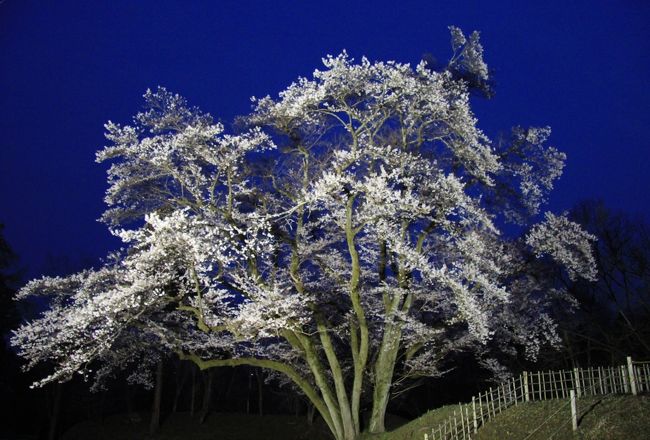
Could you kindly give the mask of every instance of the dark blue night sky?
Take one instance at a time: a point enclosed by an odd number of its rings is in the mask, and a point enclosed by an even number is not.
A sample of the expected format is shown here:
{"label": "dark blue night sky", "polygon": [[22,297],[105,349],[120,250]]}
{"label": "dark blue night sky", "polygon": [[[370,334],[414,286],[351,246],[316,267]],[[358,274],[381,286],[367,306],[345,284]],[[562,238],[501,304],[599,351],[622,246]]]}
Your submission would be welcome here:
{"label": "dark blue night sky", "polygon": [[103,125],[106,121],[127,122],[142,107],[142,93],[161,84],[226,122],[250,109],[249,96],[275,95],[300,75],[309,75],[325,55],[346,49],[352,56],[417,63],[425,52],[444,60],[450,53],[447,25],[454,24],[466,31],[480,30],[486,51],[486,60],[495,73],[496,97],[488,102],[477,98],[474,106],[480,125],[492,137],[513,125],[549,125],[553,128],[552,143],[569,155],[566,171],[552,196],[551,210],[563,211],[584,198],[601,198],[611,207],[650,216],[650,196],[648,192],[650,113],[650,2],[640,0],[596,1],[395,1],[391,2],[287,1],[54,1],[6,0],[0,3],[0,221],[6,225],[5,235],[32,277],[47,269],[46,256],[67,257],[74,261],[101,256],[119,244],[97,220],[104,208],[105,165],[94,164],[94,152],[104,144]]}

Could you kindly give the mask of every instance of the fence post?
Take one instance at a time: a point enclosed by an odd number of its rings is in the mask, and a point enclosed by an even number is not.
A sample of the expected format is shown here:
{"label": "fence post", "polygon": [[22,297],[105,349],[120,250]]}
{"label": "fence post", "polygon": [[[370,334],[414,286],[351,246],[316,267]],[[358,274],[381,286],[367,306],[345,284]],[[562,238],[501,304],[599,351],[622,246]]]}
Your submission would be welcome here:
{"label": "fence post", "polygon": [[632,394],[636,396],[637,395],[637,391],[636,380],[634,372],[634,367],[632,361],[632,359],[629,355],[627,358],[627,366],[629,378],[629,381]]}
{"label": "fence post", "polygon": [[524,390],[525,402],[529,402],[529,395],[528,378],[528,374],[525,370],[524,372],[523,375],[523,386]]}
{"label": "fence post", "polygon": [[581,389],[579,369],[576,366],[573,371],[574,371],[574,378],[575,386],[577,397],[581,397]]}
{"label": "fence post", "polygon": [[[491,402],[492,410],[492,416],[495,417],[496,417],[496,412],[494,402],[494,397],[492,389],[492,387],[490,387],[489,390],[489,401],[486,395],[486,399],[489,402]],[[488,403],[488,412],[489,410],[489,404],[491,403]]]}
{"label": "fence post", "polygon": [[463,440],[467,439],[466,438],[465,420],[461,403],[459,401],[459,406],[461,421],[461,427],[463,434]]}
{"label": "fence post", "polygon": [[501,389],[497,384],[497,400],[498,404],[497,409],[501,414]]}
{"label": "fence post", "polygon": [[627,373],[627,369],[626,366],[621,365],[619,368],[623,384],[623,392],[625,393],[629,393],[631,392]]}
{"label": "fence post", "polygon": [[477,432],[478,424],[477,421],[476,405],[475,398],[473,395],[472,400],[473,420],[473,430],[476,435]]}
{"label": "fence post", "polygon": [[604,386],[602,376],[602,369],[599,365],[597,372],[598,370],[598,376],[600,395],[605,394],[604,390]]}
{"label": "fence post", "polygon": [[573,431],[577,431],[578,426],[577,425],[577,415],[576,400],[576,396],[575,391],[571,388],[570,393],[571,412],[572,422],[572,427]]}

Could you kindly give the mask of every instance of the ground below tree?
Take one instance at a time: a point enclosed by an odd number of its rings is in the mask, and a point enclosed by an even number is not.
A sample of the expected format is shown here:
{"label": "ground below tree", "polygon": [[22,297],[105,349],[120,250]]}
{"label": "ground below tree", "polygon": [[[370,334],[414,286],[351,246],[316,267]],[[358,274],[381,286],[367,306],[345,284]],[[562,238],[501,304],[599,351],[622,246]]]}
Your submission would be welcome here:
{"label": "ground below tree", "polygon": [[83,422],[74,426],[62,436],[62,440],[132,440],[136,439],[167,440],[258,440],[266,439],[301,440],[331,440],[331,435],[325,425],[317,422],[310,426],[305,418],[286,415],[267,415],[263,416],[232,413],[220,413],[210,414],[203,424],[199,424],[196,417],[191,417],[189,413],[174,413],[163,419],[159,432],[154,436],[148,435],[149,423],[147,416],[136,422],[130,421],[128,416],[124,414],[107,417],[102,421],[97,420]]}

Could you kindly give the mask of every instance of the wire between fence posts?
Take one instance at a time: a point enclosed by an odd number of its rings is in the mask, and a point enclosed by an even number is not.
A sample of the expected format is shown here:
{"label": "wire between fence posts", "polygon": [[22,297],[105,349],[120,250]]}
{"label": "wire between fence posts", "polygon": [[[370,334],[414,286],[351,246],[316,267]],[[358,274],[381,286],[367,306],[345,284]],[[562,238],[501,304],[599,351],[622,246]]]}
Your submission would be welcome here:
{"label": "wire between fence posts", "polygon": [[572,388],[570,391],[571,407],[572,427],[573,431],[577,431],[578,428],[577,423],[577,415],[576,400],[576,396],[575,392]]}
{"label": "wire between fence posts", "polygon": [[629,378],[629,381],[632,394],[635,396],[637,395],[637,389],[634,371],[634,367],[632,361],[632,359],[629,355],[627,358],[627,366]]}

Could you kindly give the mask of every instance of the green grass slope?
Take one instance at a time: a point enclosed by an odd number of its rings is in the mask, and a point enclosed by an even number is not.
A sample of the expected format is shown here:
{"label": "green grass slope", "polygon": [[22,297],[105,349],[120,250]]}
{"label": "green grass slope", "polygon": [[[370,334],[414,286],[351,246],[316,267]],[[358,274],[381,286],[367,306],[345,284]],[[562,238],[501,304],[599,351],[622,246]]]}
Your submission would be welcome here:
{"label": "green grass slope", "polygon": [[[418,418],[396,429],[386,433],[374,435],[367,434],[362,438],[365,440],[405,440],[418,439],[423,440],[425,432],[429,432],[432,426],[437,426],[452,416],[454,411],[459,411],[458,405],[448,405],[430,411]],[[389,427],[387,422],[387,429]]]}
{"label": "green grass slope", "polygon": [[[472,439],[477,440],[644,440],[650,439],[650,396],[611,396],[607,397],[578,399],[577,403],[579,426],[577,433],[572,432],[570,407],[568,399],[526,403],[509,408],[484,425]],[[454,410],[458,411],[458,405],[450,405],[433,410],[394,431],[381,435],[367,436],[367,440],[424,440],[424,432],[430,432],[430,427],[436,427],[452,415]]]}
{"label": "green grass slope", "polygon": [[479,430],[474,440],[625,440],[646,440],[650,438],[650,397],[646,396],[635,397],[631,396],[604,396],[599,398],[590,398],[578,399],[577,404],[579,424],[577,433],[572,432],[570,407],[567,400],[555,400],[539,402],[531,402],[513,407],[503,412]]}

